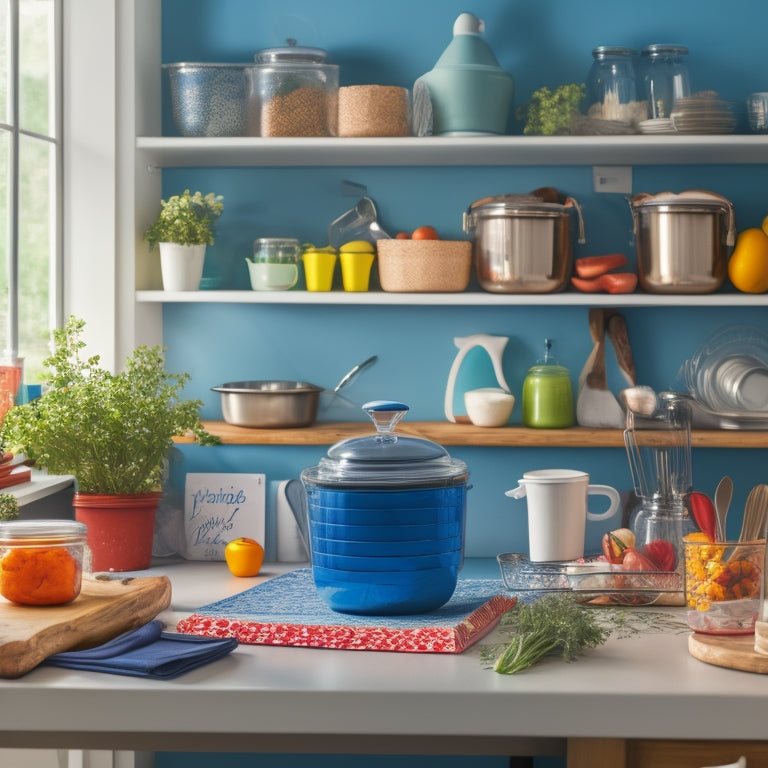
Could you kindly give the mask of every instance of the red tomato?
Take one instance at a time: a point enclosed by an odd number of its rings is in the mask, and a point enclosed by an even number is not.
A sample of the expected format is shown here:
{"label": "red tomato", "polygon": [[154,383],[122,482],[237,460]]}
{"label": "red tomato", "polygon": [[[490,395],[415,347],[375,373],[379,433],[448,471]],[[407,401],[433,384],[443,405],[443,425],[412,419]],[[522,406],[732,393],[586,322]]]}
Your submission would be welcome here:
{"label": "red tomato", "polygon": [[411,233],[411,238],[415,240],[438,240],[439,236],[434,227],[428,226],[420,226]]}
{"label": "red tomato", "polygon": [[674,547],[669,541],[660,539],[651,541],[641,547],[640,552],[656,564],[661,571],[674,571],[676,562],[676,555]]}
{"label": "red tomato", "polygon": [[627,259],[624,254],[618,253],[598,256],[587,257],[576,259],[574,263],[575,271],[578,277],[585,278],[595,278],[612,270],[624,267],[627,263]]}
{"label": "red tomato", "polygon": [[396,235],[396,239],[410,239],[410,234],[406,232],[398,232]]}

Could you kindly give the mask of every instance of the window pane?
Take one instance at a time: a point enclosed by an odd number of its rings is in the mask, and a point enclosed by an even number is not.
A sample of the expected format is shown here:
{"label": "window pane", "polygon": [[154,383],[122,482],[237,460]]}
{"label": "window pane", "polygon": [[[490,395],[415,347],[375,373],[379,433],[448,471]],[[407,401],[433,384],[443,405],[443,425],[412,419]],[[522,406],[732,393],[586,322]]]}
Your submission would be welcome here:
{"label": "window pane", "polygon": [[19,237],[19,278],[18,293],[19,315],[19,352],[25,359],[25,378],[28,382],[39,380],[42,360],[49,355],[48,338],[51,261],[55,248],[56,231],[55,226],[55,147],[47,141],[22,136],[20,144]]}
{"label": "window pane", "polygon": [[10,77],[10,37],[11,33],[10,24],[10,0],[0,0],[0,123],[10,123],[11,82]]}
{"label": "window pane", "polygon": [[53,136],[55,128],[53,119],[55,112],[55,105],[53,101],[54,87],[54,11],[53,0],[21,0],[19,11],[19,64],[20,68],[19,101],[20,122],[19,127],[23,130]]}
{"label": "window pane", "polygon": [[8,282],[7,278],[8,268],[10,230],[9,226],[11,211],[9,195],[10,181],[10,160],[11,134],[6,131],[0,130],[0,350],[6,349],[8,335]]}

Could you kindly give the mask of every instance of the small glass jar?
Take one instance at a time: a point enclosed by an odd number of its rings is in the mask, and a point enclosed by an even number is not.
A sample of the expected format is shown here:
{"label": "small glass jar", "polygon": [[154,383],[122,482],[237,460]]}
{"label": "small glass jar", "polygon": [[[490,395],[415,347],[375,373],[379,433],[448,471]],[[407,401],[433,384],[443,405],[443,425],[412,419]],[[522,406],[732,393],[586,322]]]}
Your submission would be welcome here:
{"label": "small glass jar", "polygon": [[568,369],[560,364],[550,355],[551,343],[550,339],[545,339],[546,352],[543,359],[530,368],[524,381],[522,394],[523,424],[528,427],[541,428],[566,428],[574,425],[574,408],[571,382]]}
{"label": "small glass jar", "polygon": [[339,66],[328,63],[328,53],[322,49],[297,46],[295,40],[288,40],[285,47],[265,49],[255,55],[254,60],[258,66],[249,69],[250,83],[249,99],[251,112],[257,110],[259,117],[258,135],[268,137],[313,137],[334,136],[338,134],[338,113]]}
{"label": "small glass jar", "polygon": [[292,238],[259,238],[254,241],[254,252],[252,258],[247,259],[252,290],[288,290],[294,287],[298,281],[298,264],[301,253],[301,249],[298,239]]}
{"label": "small glass jar", "polygon": [[638,97],[638,85],[635,65],[636,51],[630,48],[611,46],[600,46],[592,50],[593,62],[587,77],[587,90],[588,118],[621,122],[633,126],[647,118],[648,109],[646,101]]}
{"label": "small glass jar", "polygon": [[676,100],[690,96],[690,84],[687,60],[688,48],[682,45],[653,44],[646,47],[641,53],[641,67],[644,95],[648,102],[648,117],[652,119],[670,118]]}
{"label": "small glass jar", "polygon": [[64,520],[13,520],[0,523],[0,595],[11,602],[24,605],[55,605],[71,602],[80,594],[83,570],[89,571],[89,561],[86,540],[87,527],[83,523]]}

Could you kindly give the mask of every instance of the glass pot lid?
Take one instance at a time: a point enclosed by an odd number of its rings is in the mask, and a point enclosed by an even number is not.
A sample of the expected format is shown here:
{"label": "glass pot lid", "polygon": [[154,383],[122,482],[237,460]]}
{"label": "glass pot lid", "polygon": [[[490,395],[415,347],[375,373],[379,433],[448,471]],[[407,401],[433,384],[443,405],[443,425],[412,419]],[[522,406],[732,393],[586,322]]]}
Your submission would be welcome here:
{"label": "glass pot lid", "polygon": [[328,53],[324,49],[302,46],[298,46],[296,39],[287,39],[287,46],[263,49],[254,54],[254,62],[261,64],[328,64]]}
{"label": "glass pot lid", "polygon": [[455,485],[465,481],[468,475],[466,462],[452,458],[442,446],[429,440],[404,436],[395,433],[396,426],[410,408],[405,404],[392,401],[372,401],[361,406],[372,418],[377,430],[375,434],[347,439],[334,444],[316,466],[303,471],[301,477],[304,482],[337,485],[363,485],[392,488],[431,485]]}

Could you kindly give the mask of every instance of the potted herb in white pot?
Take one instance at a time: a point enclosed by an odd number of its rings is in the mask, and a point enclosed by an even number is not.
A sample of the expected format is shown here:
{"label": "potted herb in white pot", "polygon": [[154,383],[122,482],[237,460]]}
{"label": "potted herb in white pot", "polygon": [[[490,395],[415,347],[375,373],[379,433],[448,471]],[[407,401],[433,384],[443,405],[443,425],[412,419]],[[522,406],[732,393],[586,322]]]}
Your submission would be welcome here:
{"label": "potted herb in white pot", "polygon": [[198,290],[202,276],[206,246],[214,244],[214,230],[216,221],[223,211],[222,196],[211,193],[204,195],[198,190],[193,194],[187,189],[183,194],[172,196],[166,200],[161,200],[161,207],[157,219],[145,233],[144,238],[149,244],[150,252],[157,244],[160,250],[161,268],[164,289],[170,291]]}
{"label": "potted herb in white pot", "polygon": [[85,322],[72,316],[65,327],[54,332],[54,353],[44,361],[49,389],[40,397],[27,404],[15,406],[8,411],[0,429],[0,442],[5,450],[24,454],[39,467],[55,474],[73,475],[77,484],[74,498],[75,518],[88,526],[87,542],[92,552],[94,571],[128,571],[145,569],[150,566],[155,513],[159,499],[162,468],[176,436],[192,436],[202,445],[218,444],[219,439],[205,431],[199,418],[200,400],[183,400],[180,394],[190,375],[166,373],[161,347],[137,347],[120,372],[114,374],[99,366],[99,355],[84,358],[81,353],[86,344],[80,339]]}

